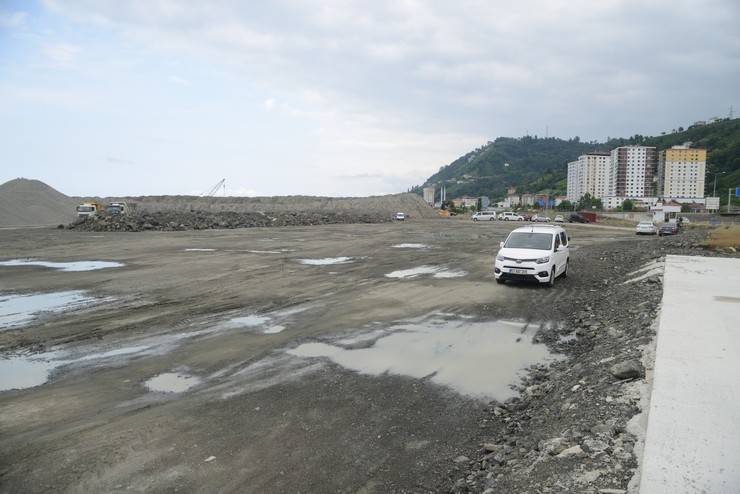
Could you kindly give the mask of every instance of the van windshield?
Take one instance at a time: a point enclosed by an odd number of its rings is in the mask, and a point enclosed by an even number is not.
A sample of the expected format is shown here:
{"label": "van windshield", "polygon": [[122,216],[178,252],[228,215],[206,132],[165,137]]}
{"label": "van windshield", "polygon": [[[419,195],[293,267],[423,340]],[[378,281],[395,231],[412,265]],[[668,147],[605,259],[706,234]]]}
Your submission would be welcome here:
{"label": "van windshield", "polygon": [[503,247],[508,248],[533,249],[540,250],[550,250],[552,245],[552,234],[548,233],[520,232],[512,232]]}

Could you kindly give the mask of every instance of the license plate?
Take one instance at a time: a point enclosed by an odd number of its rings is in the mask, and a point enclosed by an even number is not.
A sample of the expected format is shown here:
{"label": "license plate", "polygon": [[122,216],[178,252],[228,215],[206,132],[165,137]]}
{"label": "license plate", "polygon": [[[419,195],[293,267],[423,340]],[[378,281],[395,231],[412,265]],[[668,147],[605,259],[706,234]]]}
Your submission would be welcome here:
{"label": "license plate", "polygon": [[510,269],[510,272],[516,274],[528,274],[528,271],[524,269]]}

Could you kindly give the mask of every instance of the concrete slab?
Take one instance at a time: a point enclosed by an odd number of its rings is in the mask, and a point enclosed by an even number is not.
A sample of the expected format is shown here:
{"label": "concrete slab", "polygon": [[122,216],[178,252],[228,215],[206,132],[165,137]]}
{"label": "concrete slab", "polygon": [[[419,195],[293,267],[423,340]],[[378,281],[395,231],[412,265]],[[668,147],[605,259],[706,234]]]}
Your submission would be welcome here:
{"label": "concrete slab", "polygon": [[668,256],[666,260],[663,301],[658,333],[654,380],[649,414],[640,488],[641,494],[716,493],[738,494],[740,488],[740,259]]}

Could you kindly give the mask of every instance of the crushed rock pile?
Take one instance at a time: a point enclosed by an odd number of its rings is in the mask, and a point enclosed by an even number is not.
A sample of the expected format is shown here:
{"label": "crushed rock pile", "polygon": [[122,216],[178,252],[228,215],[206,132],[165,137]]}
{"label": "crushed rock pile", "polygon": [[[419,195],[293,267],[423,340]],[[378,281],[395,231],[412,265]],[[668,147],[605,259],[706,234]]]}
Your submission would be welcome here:
{"label": "crushed rock pile", "polygon": [[75,222],[69,225],[69,229],[85,231],[126,231],[130,232],[147,231],[172,231],[261,227],[298,226],[357,223],[379,223],[393,221],[390,216],[382,214],[347,212],[222,212],[194,211],[189,212],[171,211],[143,212],[120,216],[105,215]]}

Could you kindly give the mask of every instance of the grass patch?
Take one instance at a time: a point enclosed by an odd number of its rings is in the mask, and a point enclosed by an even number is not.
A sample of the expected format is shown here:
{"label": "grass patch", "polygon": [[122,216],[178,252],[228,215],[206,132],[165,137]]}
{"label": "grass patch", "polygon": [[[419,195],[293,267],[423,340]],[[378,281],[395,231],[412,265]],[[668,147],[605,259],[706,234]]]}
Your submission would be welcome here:
{"label": "grass patch", "polygon": [[730,247],[735,248],[740,248],[740,226],[736,225],[727,226],[719,227],[710,232],[707,238],[703,243],[704,246],[710,248],[726,248]]}

